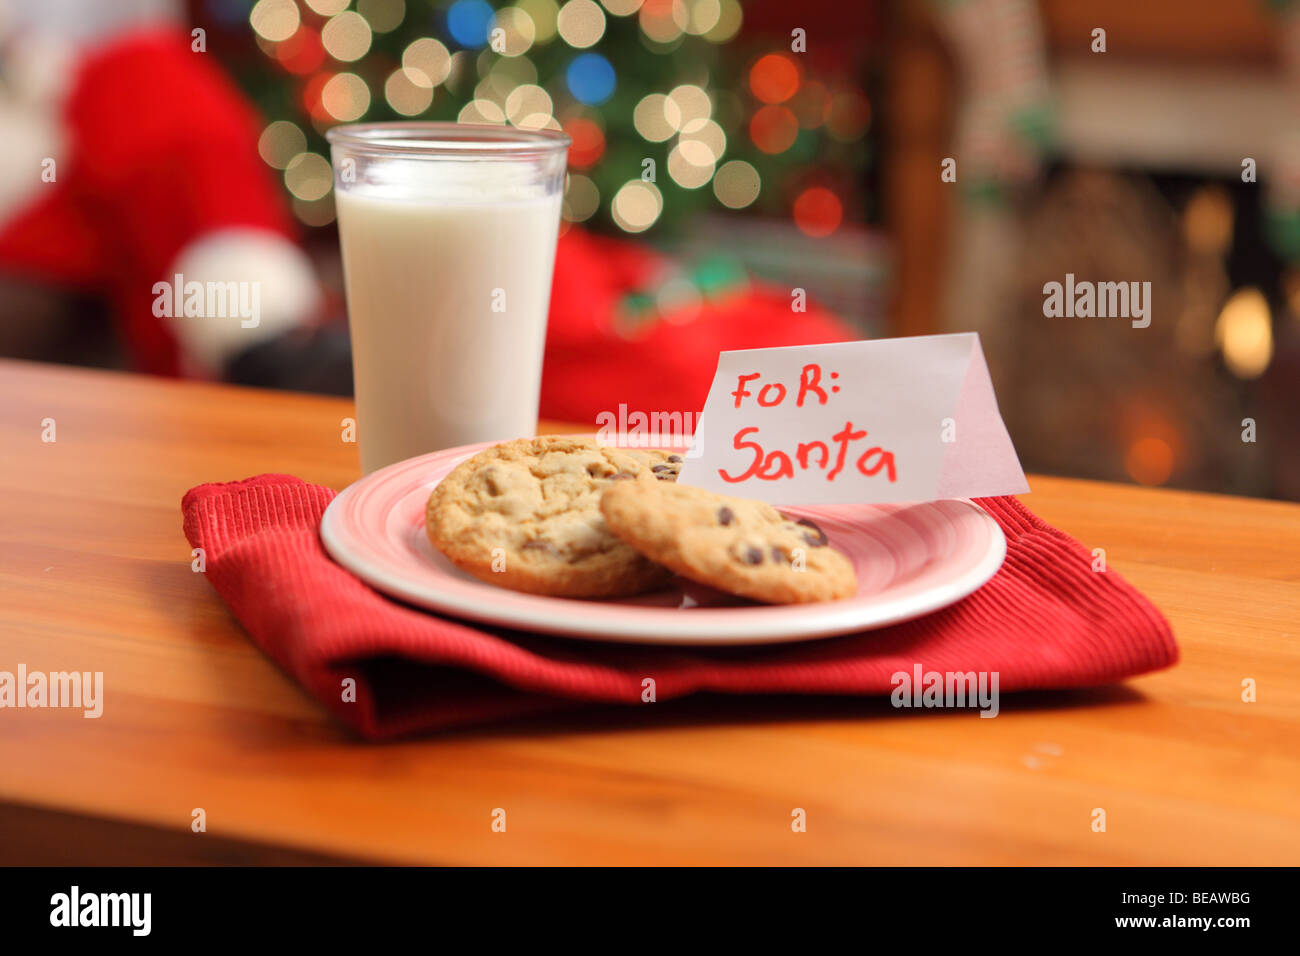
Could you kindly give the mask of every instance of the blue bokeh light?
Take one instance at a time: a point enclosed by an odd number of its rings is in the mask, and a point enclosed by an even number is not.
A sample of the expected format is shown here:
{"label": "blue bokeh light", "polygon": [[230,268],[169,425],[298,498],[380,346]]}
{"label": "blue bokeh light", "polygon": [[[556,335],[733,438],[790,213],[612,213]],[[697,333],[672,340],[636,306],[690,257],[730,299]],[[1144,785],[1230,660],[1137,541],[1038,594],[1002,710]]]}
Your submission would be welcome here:
{"label": "blue bokeh light", "polygon": [[484,0],[458,0],[447,10],[447,28],[452,38],[464,48],[479,48],[487,43],[490,29],[495,15],[493,8]]}
{"label": "blue bokeh light", "polygon": [[588,52],[577,56],[570,64],[566,73],[566,81],[571,94],[578,100],[587,105],[598,105],[609,99],[613,94],[616,84],[616,77],[614,69],[609,60],[601,54]]}

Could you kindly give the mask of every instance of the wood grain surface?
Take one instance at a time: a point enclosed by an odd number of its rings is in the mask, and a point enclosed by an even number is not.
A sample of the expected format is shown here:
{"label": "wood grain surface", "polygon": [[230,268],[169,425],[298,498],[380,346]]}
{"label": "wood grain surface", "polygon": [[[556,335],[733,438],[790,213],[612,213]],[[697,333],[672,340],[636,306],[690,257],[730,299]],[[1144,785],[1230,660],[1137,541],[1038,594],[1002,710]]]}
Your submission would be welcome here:
{"label": "wood grain surface", "polygon": [[[1146,593],[1172,622],[1184,656],[1177,668],[1115,686],[1068,693],[1004,695],[997,720],[978,719],[973,712],[897,712],[878,700],[702,698],[641,708],[604,708],[381,745],[362,743],[343,730],[256,650],[201,574],[192,573],[178,505],[194,484],[281,471],[340,489],[359,476],[355,447],[340,440],[347,401],[0,361],[0,669],[104,671],[104,717],[89,721],[77,710],[0,709],[0,834],[27,834],[0,840],[0,862],[320,862],[683,864],[1297,864],[1300,852],[1300,505],[1037,477],[1025,502],[1045,519],[1107,553],[1108,563]],[[807,833],[791,832],[793,809],[807,811]],[[206,811],[207,833],[190,832],[194,808]],[[493,809],[507,810],[507,832],[491,831]],[[1092,832],[1093,808],[1106,809],[1107,830]],[[1246,677],[1257,682],[1257,703],[1241,700]],[[57,441],[41,441],[44,419],[54,419]]]}

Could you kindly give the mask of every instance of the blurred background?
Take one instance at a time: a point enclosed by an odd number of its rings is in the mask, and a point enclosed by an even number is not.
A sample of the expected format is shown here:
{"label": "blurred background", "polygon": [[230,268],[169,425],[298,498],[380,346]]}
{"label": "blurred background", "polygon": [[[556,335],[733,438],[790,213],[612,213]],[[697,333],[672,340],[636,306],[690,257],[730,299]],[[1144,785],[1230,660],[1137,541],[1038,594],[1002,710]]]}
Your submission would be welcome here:
{"label": "blurred background", "polygon": [[[0,33],[0,355],[344,394],[350,389],[341,273],[325,130],[339,122],[426,119],[564,129],[572,139],[543,388],[543,415],[582,422],[621,401],[642,409],[698,410],[719,349],[970,330],[980,331],[1007,424],[1027,471],[1300,500],[1300,8],[1277,0],[901,0],[890,2],[731,0],[2,0]],[[262,327],[235,337],[152,314],[152,284],[172,276],[256,279],[263,285]],[[1135,330],[1126,319],[1044,317],[1044,282],[1150,281],[1151,327]]]}

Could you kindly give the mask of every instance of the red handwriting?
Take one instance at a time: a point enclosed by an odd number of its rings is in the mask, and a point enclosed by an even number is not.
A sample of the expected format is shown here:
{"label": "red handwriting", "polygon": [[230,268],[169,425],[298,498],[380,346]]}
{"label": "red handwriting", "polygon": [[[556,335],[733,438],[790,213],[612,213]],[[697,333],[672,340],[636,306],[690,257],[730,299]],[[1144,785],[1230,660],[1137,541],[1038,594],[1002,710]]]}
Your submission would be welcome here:
{"label": "red handwriting", "polygon": [[[746,439],[760,430],[753,426],[740,429],[733,438],[733,449],[752,451],[753,457],[748,468],[742,473],[734,476],[719,468],[718,475],[726,482],[737,483],[753,478],[771,481],[795,476],[796,461],[800,470],[807,471],[815,467],[825,470],[827,481],[833,481],[844,469],[850,446],[867,437],[867,431],[855,429],[851,422],[846,421],[844,428],[832,436],[830,445],[821,441],[799,442],[792,458],[787,452],[779,450],[767,452],[759,442]],[[858,472],[867,477],[872,477],[884,471],[889,482],[896,482],[896,465],[893,453],[878,446],[874,446],[864,450],[857,458],[855,466]],[[832,445],[835,449],[832,465]],[[817,460],[814,466],[814,454]]]}
{"label": "red handwriting", "polygon": [[[769,382],[759,388],[756,395],[746,385],[761,378],[761,373],[739,374],[736,390],[730,393],[734,400],[734,408],[741,408],[744,398],[755,397],[760,406],[767,408],[779,406],[788,396],[787,386],[778,382]],[[809,363],[801,369],[795,403],[797,407],[802,408],[811,395],[823,406],[829,402],[829,394],[823,384],[823,370],[817,363]],[[839,378],[839,372],[829,372],[828,380],[833,382]],[[831,394],[840,392],[840,385],[832,384],[829,389]]]}

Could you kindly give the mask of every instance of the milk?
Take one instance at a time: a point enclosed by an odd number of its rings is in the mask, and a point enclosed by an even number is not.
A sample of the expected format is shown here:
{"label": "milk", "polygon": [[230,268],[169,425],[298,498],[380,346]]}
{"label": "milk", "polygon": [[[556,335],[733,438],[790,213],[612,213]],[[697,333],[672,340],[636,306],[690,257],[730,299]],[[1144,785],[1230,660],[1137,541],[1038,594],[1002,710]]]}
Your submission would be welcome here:
{"label": "milk", "polygon": [[416,198],[397,198],[380,189],[337,191],[336,198],[353,355],[358,437],[363,473],[420,454],[472,442],[508,439],[535,434],[542,357],[561,202],[561,193],[534,198],[482,198],[454,183],[455,188]]}

